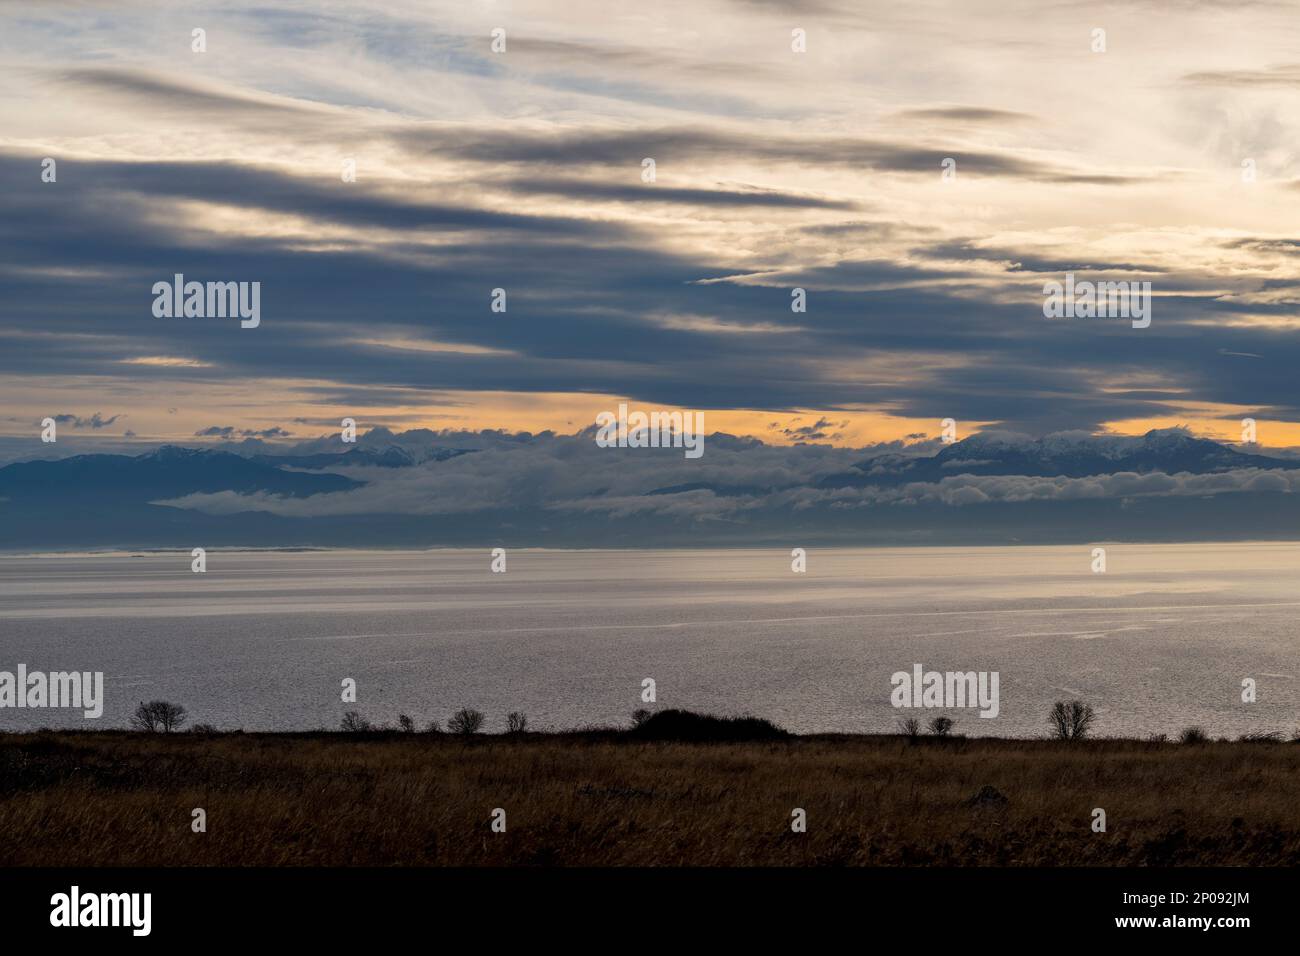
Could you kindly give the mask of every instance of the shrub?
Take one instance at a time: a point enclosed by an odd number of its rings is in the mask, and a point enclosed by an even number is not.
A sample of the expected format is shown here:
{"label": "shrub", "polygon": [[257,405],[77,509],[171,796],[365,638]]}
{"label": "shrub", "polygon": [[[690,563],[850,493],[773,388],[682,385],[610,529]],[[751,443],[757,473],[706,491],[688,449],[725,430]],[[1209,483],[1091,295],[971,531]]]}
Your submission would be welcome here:
{"label": "shrub", "polygon": [[189,732],[194,734],[211,735],[219,733],[218,729],[214,725],[205,723],[196,723],[189,728]]}
{"label": "shrub", "polygon": [[915,740],[920,736],[921,728],[920,721],[914,717],[900,718],[897,723],[899,732],[907,737],[911,740]]}
{"label": "shrub", "polygon": [[774,739],[789,736],[786,731],[767,720],[750,716],[722,717],[672,709],[652,713],[627,732],[635,737],[656,740],[695,741],[741,741]]}
{"label": "shrub", "polygon": [[401,732],[408,733],[415,733],[415,721],[408,715],[404,714],[399,714],[398,719],[398,727]]}
{"label": "shrub", "polygon": [[1048,721],[1051,728],[1051,736],[1060,740],[1082,740],[1088,735],[1095,720],[1095,712],[1091,706],[1079,700],[1067,701],[1056,701],[1048,715]]}
{"label": "shrub", "polygon": [[1209,738],[1205,730],[1198,726],[1190,726],[1181,731],[1179,738],[1180,743],[1197,745],[1207,743]]}
{"label": "shrub", "polygon": [[483,725],[485,718],[481,712],[471,708],[462,708],[453,715],[448,724],[448,730],[452,733],[468,736],[477,733]]}
{"label": "shrub", "polygon": [[425,733],[434,734],[441,734],[442,730],[440,722],[436,720],[431,720],[425,729]]}
{"label": "shrub", "polygon": [[945,738],[950,735],[955,722],[951,718],[944,716],[937,716],[930,721],[928,726],[931,733],[936,737]]}
{"label": "shrub", "polygon": [[344,713],[340,726],[341,731],[347,733],[363,733],[373,731],[373,725],[367,720],[358,711],[350,710]]}
{"label": "shrub", "polygon": [[180,728],[188,717],[184,706],[161,700],[155,700],[147,703],[140,702],[130,718],[130,724],[133,729],[148,732],[171,732]]}
{"label": "shrub", "polygon": [[526,732],[527,726],[527,716],[521,712],[516,711],[508,714],[507,721],[507,732],[513,734],[520,734]]}
{"label": "shrub", "polygon": [[1242,735],[1237,739],[1242,742],[1265,743],[1277,743],[1283,741],[1283,735],[1279,732],[1271,732],[1257,731]]}
{"label": "shrub", "polygon": [[653,713],[651,710],[644,708],[639,708],[633,711],[631,719],[634,728],[640,727],[649,720]]}

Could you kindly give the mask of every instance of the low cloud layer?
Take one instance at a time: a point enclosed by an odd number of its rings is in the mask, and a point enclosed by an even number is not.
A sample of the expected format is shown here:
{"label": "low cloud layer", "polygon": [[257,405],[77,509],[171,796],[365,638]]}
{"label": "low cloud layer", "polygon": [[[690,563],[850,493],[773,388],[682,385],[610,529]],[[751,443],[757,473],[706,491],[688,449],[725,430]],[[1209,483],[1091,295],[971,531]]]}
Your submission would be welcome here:
{"label": "low cloud layer", "polygon": [[[1277,468],[1240,467],[1208,474],[1123,471],[1082,477],[955,474],[937,481],[897,483],[900,464],[931,456],[943,446],[931,441],[852,449],[817,444],[774,446],[722,434],[707,435],[703,458],[688,461],[678,449],[598,448],[591,429],[576,435],[510,435],[502,433],[370,433],[360,448],[409,447],[424,455],[453,451],[461,453],[400,468],[328,466],[328,470],[366,484],[350,491],[295,498],[228,492],[192,495],[156,503],[218,515],[254,511],[295,518],[377,514],[444,515],[512,509],[522,512],[603,514],[611,518],[654,516],[705,523],[744,519],[761,524],[765,515],[815,508],[848,509],[900,508],[931,503],[960,509],[992,503],[1056,502],[1147,497],[1197,497],[1237,493],[1289,493],[1300,490],[1300,472],[1279,458]],[[1063,435],[1056,444],[1113,452],[1117,445],[1129,449],[1142,440],[1097,438]],[[339,451],[336,438],[296,445],[296,452]],[[824,487],[828,480],[847,473],[867,476],[857,487]],[[974,458],[952,463],[955,470],[990,464],[990,460]],[[1016,447],[1014,439],[982,442],[985,447]]]}

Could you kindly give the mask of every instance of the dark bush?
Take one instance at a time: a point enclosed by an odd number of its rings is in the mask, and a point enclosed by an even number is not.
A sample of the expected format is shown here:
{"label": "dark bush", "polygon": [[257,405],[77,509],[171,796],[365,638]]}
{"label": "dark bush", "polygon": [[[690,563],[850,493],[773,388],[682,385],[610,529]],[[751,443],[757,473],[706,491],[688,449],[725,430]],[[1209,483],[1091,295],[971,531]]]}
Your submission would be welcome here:
{"label": "dark bush", "polygon": [[944,738],[949,737],[955,722],[950,718],[945,716],[937,716],[930,721],[928,726],[930,731],[934,736]]}
{"label": "dark bush", "polygon": [[630,736],[651,740],[666,740],[696,742],[709,741],[740,741],[778,739],[789,736],[788,732],[767,720],[750,716],[722,717],[673,709],[653,713],[627,732]]}
{"label": "dark bush", "polygon": [[471,708],[462,708],[449,720],[448,729],[451,733],[468,736],[477,733],[483,725],[485,718],[482,713]]}

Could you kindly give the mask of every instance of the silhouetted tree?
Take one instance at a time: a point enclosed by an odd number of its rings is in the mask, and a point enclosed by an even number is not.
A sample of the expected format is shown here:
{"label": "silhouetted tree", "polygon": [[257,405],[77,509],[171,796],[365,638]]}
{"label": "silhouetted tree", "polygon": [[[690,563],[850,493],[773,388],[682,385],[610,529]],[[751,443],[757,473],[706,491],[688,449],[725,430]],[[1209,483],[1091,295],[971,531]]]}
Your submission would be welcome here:
{"label": "silhouetted tree", "polygon": [[1048,719],[1052,738],[1063,740],[1076,740],[1083,739],[1088,735],[1095,720],[1095,712],[1091,706],[1079,700],[1057,701],[1049,712]]}
{"label": "silhouetted tree", "polygon": [[898,723],[899,731],[910,739],[914,740],[919,737],[921,730],[921,725],[919,720],[915,717],[899,718]]}
{"label": "silhouetted tree", "polygon": [[645,708],[639,708],[634,710],[631,716],[632,722],[634,728],[642,726],[652,715],[652,711]]}
{"label": "silhouetted tree", "polygon": [[414,721],[409,715],[399,713],[398,720],[399,729],[405,733],[414,733],[416,728]]}
{"label": "silhouetted tree", "polygon": [[477,733],[481,728],[485,720],[484,714],[472,708],[462,708],[453,715],[448,724],[449,731],[453,733],[467,736]]}
{"label": "silhouetted tree", "polygon": [[348,733],[361,733],[373,731],[373,725],[367,720],[358,711],[352,710],[348,710],[343,716],[340,727],[341,731]]}
{"label": "silhouetted tree", "polygon": [[516,711],[508,714],[507,720],[508,728],[507,726],[508,733],[517,734],[524,733],[527,728],[527,716],[521,712]]}
{"label": "silhouetted tree", "polygon": [[938,716],[929,721],[929,730],[934,736],[941,737],[948,737],[950,734],[954,725],[954,721],[950,718],[945,716]]}
{"label": "silhouetted tree", "polygon": [[187,713],[183,706],[162,700],[155,700],[147,703],[140,702],[130,718],[130,724],[133,729],[148,732],[169,732],[179,729],[186,719]]}

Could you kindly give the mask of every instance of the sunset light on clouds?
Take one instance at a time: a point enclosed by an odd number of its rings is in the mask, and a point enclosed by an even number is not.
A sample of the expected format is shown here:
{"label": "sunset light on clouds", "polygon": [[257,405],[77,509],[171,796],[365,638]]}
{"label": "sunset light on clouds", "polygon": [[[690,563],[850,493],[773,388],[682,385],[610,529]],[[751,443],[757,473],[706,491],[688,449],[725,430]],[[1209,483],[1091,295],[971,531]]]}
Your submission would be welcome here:
{"label": "sunset light on clouds", "polygon": [[[1258,419],[1266,446],[1300,445],[1294,382],[1300,158],[1295,151],[1298,22],[1288,4],[1232,6],[1198,3],[1107,7],[1105,53],[1091,50],[1096,8],[1081,4],[837,4],[581,4],[300,4],[223,6],[219,21],[204,4],[118,5],[110,23],[96,4],[4,5],[1,164],[6,180],[30,183],[3,191],[6,448],[29,447],[32,422],[53,411],[122,417],[95,440],[176,440],[215,427],[313,437],[348,413],[390,426],[576,432],[618,399],[705,411],[712,428],[786,444],[823,419],[819,440],[854,446],[936,432],[941,418],[1035,434],[1068,429],[1134,434],[1168,424],[1231,440],[1243,415]],[[262,328],[151,316],[149,287],[174,267],[203,280],[258,279],[265,289]],[[1042,284],[1067,272],[1153,282],[1154,324],[1139,332],[1111,320],[1044,320]],[[38,181],[41,158],[58,159],[57,185]],[[506,51],[493,53],[491,31],[508,14]],[[509,312],[488,311],[493,288],[509,290]],[[209,16],[204,53],[183,41]],[[793,288],[806,289],[806,312],[790,311]],[[806,32],[806,52],[791,51],[794,29]],[[655,181],[643,181],[643,159],[655,159]]]}

